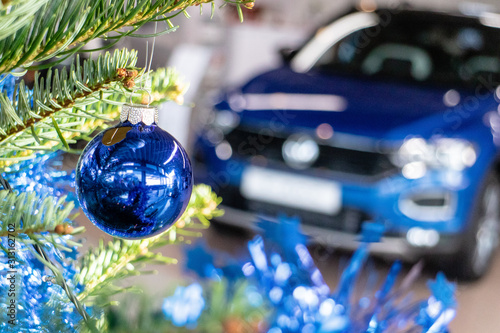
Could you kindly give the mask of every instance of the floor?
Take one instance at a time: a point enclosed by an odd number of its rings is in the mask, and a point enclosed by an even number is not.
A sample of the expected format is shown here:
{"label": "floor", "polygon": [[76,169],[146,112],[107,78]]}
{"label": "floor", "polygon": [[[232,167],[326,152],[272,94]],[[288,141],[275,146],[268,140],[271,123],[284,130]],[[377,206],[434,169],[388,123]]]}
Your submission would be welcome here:
{"label": "floor", "polygon": [[[493,267],[486,277],[479,282],[466,284],[458,284],[457,291],[458,311],[455,319],[450,326],[450,333],[500,333],[500,255],[496,255]],[[141,286],[152,294],[164,295],[179,283],[185,283],[186,279],[190,279],[182,269],[183,256],[182,249],[177,246],[166,246],[161,252],[166,255],[179,259],[179,265],[161,266],[154,266],[158,274],[133,278],[129,283]],[[311,251],[321,272],[332,289],[334,289],[340,274],[339,266],[349,254],[332,252],[328,249],[315,247]],[[244,246],[248,236],[232,231],[224,232],[212,227],[205,232],[203,237],[209,246],[231,253],[235,253]],[[428,295],[426,281],[435,277],[436,272],[431,269],[426,269],[415,285],[413,290],[417,298],[424,298]],[[87,227],[87,240],[85,247],[96,243],[99,238],[107,238],[104,234],[89,222],[82,214],[78,222]],[[374,266],[382,276],[390,268],[390,263],[375,259]],[[409,266],[404,268],[408,272]]]}

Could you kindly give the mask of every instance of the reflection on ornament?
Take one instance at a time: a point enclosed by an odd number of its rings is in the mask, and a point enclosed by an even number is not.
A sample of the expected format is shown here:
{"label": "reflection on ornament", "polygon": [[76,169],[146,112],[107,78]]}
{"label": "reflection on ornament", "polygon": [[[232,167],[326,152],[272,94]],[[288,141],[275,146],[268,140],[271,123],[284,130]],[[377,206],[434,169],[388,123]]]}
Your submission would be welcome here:
{"label": "reflection on ornament", "polygon": [[167,229],[182,215],[189,201],[192,189],[192,171],[189,159],[184,149],[177,140],[168,133],[157,126],[157,108],[144,105],[124,105],[119,124],[98,134],[86,147],[78,161],[76,173],[76,186],[78,198],[85,213],[94,224],[106,233],[116,237],[132,239],[150,237]]}

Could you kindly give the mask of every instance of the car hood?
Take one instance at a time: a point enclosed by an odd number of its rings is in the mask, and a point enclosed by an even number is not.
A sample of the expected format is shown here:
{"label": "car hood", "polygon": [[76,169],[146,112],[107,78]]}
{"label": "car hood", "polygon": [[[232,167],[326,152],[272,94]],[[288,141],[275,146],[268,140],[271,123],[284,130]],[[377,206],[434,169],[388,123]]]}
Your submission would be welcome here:
{"label": "car hood", "polygon": [[[380,139],[381,138],[399,140],[410,134],[428,136],[438,128],[441,133],[453,126],[454,122],[450,120],[450,113],[459,115],[461,104],[451,109],[444,104],[444,96],[450,89],[422,87],[415,85],[387,82],[360,77],[330,76],[297,73],[287,68],[283,68],[260,75],[241,88],[239,103],[233,103],[239,99],[229,97],[229,107],[240,110],[241,124],[259,123],[260,127],[271,121],[293,127],[315,128],[322,123],[329,123],[337,133],[344,133]],[[466,100],[466,93],[460,91],[461,101]],[[471,121],[471,111],[463,120]],[[484,99],[478,102],[485,103]]]}

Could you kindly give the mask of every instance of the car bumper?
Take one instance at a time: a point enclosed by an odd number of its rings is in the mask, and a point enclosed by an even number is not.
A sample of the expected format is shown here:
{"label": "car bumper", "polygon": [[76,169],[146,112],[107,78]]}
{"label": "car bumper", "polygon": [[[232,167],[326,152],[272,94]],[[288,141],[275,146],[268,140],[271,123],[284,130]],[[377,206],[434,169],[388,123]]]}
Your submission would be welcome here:
{"label": "car bumper", "polygon": [[[405,261],[414,262],[424,257],[429,257],[447,255],[453,255],[458,252],[461,242],[461,238],[459,234],[449,235],[441,235],[438,243],[431,247],[417,247],[410,244],[407,239],[405,234],[382,237],[381,241],[376,243],[371,243],[370,250],[372,254],[382,256],[386,258],[392,258],[401,259]],[[360,235],[321,227],[302,224],[301,228],[303,233],[309,237],[311,242],[315,244],[320,244],[331,247],[346,250],[353,251],[357,249],[360,243]],[[217,222],[230,225],[257,232],[261,231],[256,222],[261,218],[265,218],[278,223],[278,220],[274,217],[257,214],[246,211],[233,208],[222,205],[220,208],[226,212],[223,216],[216,218]]]}

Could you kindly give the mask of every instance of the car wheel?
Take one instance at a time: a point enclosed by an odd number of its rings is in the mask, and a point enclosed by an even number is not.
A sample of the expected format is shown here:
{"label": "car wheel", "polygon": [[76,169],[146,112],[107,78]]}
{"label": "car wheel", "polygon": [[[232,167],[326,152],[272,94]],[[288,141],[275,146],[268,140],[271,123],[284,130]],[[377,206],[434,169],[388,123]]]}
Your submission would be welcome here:
{"label": "car wheel", "polygon": [[498,247],[500,230],[500,181],[498,176],[492,173],[488,175],[483,185],[480,193],[476,201],[469,230],[464,237],[461,249],[455,260],[453,269],[457,278],[464,280],[476,280],[482,277],[488,270],[491,264],[492,259]]}

